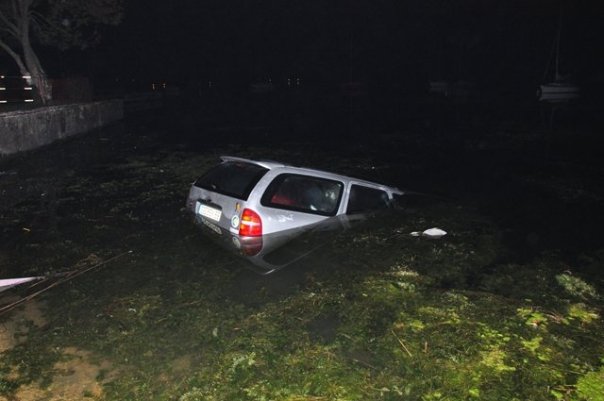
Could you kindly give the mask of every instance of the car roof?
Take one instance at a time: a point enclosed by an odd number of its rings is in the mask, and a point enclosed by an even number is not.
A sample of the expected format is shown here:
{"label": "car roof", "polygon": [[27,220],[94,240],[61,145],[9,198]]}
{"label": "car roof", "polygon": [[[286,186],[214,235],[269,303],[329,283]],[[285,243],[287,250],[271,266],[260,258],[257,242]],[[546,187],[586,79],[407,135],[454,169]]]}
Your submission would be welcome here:
{"label": "car roof", "polygon": [[270,170],[276,168],[282,167],[286,167],[291,166],[286,164],[274,161],[264,160],[253,160],[239,157],[231,156],[220,156],[220,160],[224,162],[230,161],[235,162],[241,162],[259,165]]}
{"label": "car roof", "polygon": [[224,162],[230,161],[235,162],[241,162],[253,164],[263,167],[270,170],[283,169],[293,172],[315,174],[326,178],[330,178],[340,180],[353,181],[356,183],[371,185],[390,189],[390,190],[401,194],[405,193],[398,188],[375,182],[347,176],[322,170],[300,167],[295,166],[279,162],[267,160],[255,160],[232,156],[221,156],[220,160]]}

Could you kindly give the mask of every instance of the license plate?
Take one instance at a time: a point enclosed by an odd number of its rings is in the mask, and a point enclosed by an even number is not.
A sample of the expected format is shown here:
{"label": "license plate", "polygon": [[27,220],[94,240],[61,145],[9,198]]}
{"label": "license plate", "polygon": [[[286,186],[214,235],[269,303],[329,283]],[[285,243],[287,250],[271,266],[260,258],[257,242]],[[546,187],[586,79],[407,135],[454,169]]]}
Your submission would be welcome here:
{"label": "license plate", "polygon": [[217,222],[220,221],[221,215],[221,210],[208,206],[204,204],[198,203],[197,213],[200,215],[209,219]]}

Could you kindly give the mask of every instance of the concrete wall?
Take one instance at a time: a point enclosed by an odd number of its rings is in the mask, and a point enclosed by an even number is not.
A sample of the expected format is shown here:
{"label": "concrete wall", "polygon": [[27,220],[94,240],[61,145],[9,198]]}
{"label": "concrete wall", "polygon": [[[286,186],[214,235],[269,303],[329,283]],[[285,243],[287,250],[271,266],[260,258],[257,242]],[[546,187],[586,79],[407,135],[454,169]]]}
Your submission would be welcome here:
{"label": "concrete wall", "polygon": [[73,135],[85,132],[111,123],[122,119],[124,113],[122,100],[98,101],[97,102],[52,106],[29,110],[0,113],[0,155],[7,155],[22,151],[33,149]]}

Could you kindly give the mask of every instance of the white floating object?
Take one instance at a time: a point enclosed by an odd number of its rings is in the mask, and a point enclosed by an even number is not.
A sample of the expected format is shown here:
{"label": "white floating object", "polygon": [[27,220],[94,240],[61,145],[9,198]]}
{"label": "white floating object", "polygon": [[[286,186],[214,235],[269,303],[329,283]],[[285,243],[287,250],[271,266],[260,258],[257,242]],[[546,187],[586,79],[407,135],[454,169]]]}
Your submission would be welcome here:
{"label": "white floating object", "polygon": [[25,277],[23,278],[22,278],[0,279],[0,292],[21,284],[32,281],[42,279],[45,277]]}
{"label": "white floating object", "polygon": [[447,232],[441,229],[437,228],[431,228],[426,230],[421,234],[425,236],[432,238],[439,238],[447,234]]}
{"label": "white floating object", "polygon": [[416,231],[410,233],[410,235],[416,237],[423,236],[431,238],[439,238],[447,234],[447,232],[441,229],[437,228],[431,228],[422,232]]}

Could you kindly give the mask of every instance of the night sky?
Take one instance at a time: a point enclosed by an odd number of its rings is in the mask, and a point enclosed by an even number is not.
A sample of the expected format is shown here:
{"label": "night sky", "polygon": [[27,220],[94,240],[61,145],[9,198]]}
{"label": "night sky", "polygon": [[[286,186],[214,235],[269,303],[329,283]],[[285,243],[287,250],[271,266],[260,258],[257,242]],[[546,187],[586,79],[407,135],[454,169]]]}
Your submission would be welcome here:
{"label": "night sky", "polygon": [[[316,86],[362,81],[377,87],[409,87],[433,80],[469,80],[484,88],[503,90],[537,85],[543,81],[559,21],[561,21],[561,69],[580,83],[604,82],[604,27],[604,14],[594,1],[563,1],[562,8],[558,0],[465,0],[461,1],[435,0],[258,1],[240,0],[207,1],[183,0],[172,2],[153,0],[126,0],[126,17],[120,27],[107,29],[103,43],[88,52],[69,51],[62,53],[49,49],[39,49],[43,63],[52,77],[87,75],[96,81],[145,82],[166,81],[182,85],[212,81],[227,86],[271,79],[278,84],[292,77],[300,77],[304,83]],[[3,55],[3,66],[11,62]]]}
{"label": "night sky", "polygon": [[[543,78],[560,19],[560,4],[550,0],[515,0],[511,1],[477,0],[452,1],[442,0],[402,0],[292,1],[264,1],[230,0],[207,2],[184,0],[176,2],[132,0],[127,2],[126,18],[121,26],[107,33],[104,44],[88,54],[86,69],[93,76],[108,74],[145,80],[243,82],[270,78],[277,81],[298,74],[308,83],[319,85],[335,82],[361,81],[387,85],[430,80],[465,80],[502,87],[512,84],[539,83]],[[595,2],[568,1],[563,4],[562,20],[561,68],[581,81],[602,80],[604,14],[596,8]]]}

